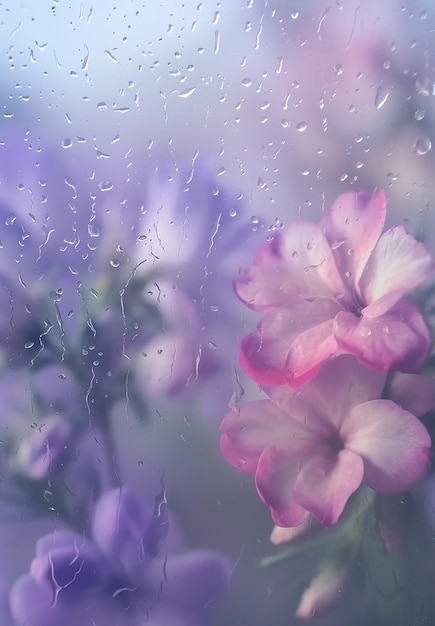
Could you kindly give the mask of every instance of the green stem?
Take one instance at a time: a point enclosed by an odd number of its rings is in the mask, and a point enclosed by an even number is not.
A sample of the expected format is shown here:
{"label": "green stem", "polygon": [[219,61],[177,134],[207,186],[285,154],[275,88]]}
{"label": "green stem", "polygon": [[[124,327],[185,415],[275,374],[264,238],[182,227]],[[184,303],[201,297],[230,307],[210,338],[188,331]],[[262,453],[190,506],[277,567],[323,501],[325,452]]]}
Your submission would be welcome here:
{"label": "green stem", "polygon": [[274,555],[263,558],[260,562],[260,567],[268,567],[276,564],[309,550],[322,548],[327,546],[336,550],[352,547],[352,552],[356,552],[362,539],[361,527],[362,529],[371,510],[375,495],[373,491],[363,486],[355,496],[355,500],[353,504],[356,511],[350,513],[349,519],[340,525],[330,529],[325,529],[325,531],[311,539],[294,545],[286,550]]}

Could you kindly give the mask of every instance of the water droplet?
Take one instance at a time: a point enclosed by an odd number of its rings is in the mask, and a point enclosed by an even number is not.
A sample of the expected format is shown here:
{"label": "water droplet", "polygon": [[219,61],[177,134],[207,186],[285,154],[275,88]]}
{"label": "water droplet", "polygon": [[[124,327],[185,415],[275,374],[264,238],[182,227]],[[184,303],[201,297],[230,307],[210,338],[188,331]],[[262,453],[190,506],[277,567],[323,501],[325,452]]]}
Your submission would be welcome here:
{"label": "water droplet", "polygon": [[113,183],[110,181],[102,181],[99,183],[99,187],[100,191],[108,191],[112,189],[113,187]]}
{"label": "water droplet", "polygon": [[104,51],[107,56],[113,63],[118,64],[118,61],[110,51],[106,50]]}
{"label": "water droplet", "polygon": [[61,142],[61,146],[66,149],[71,147],[73,144],[71,139],[70,138],[66,138]]}
{"label": "water droplet", "polygon": [[292,255],[293,260],[294,259],[298,258],[298,253],[297,251],[293,251],[291,257]]}
{"label": "water droplet", "polygon": [[88,224],[88,232],[91,237],[96,238],[94,237],[99,237],[100,233],[98,228],[92,224]]}
{"label": "water droplet", "polygon": [[304,132],[307,128],[307,123],[303,121],[300,121],[296,126],[297,131],[300,132]]}
{"label": "water droplet", "polygon": [[284,128],[288,128],[289,126],[289,121],[285,118],[284,117],[281,121],[281,126]]}
{"label": "water droplet", "polygon": [[183,98],[187,98],[193,94],[196,90],[196,87],[190,87],[192,88],[188,88],[178,93],[178,97]]}
{"label": "water droplet", "polygon": [[110,261],[110,265],[115,268],[118,268],[120,266],[120,262],[119,259],[111,259]]}
{"label": "water droplet", "polygon": [[356,162],[356,167],[357,169],[361,169],[364,165],[364,162],[360,160]]}
{"label": "water droplet", "polygon": [[258,224],[259,222],[259,218],[257,216],[253,215],[252,217],[251,215],[251,222],[254,224]]}
{"label": "water droplet", "polygon": [[417,109],[414,116],[416,121],[421,121],[425,116],[425,110],[423,109]]}
{"label": "water droplet", "polygon": [[215,33],[214,50],[214,54],[218,54],[220,46],[220,31],[216,29]]}
{"label": "water droplet", "polygon": [[434,84],[432,79],[428,75],[423,77],[417,78],[416,83],[416,90],[419,95],[426,96],[430,96],[434,94]]}
{"label": "water droplet", "polygon": [[24,347],[27,349],[29,349],[33,347],[35,345],[34,342],[27,342]]}
{"label": "water droplet", "polygon": [[428,153],[431,149],[432,145],[431,140],[427,137],[422,135],[417,138],[414,144],[413,149],[418,155],[424,155]]}
{"label": "water droplet", "polygon": [[341,64],[336,64],[333,66],[333,70],[336,75],[339,76],[343,74],[343,68]]}
{"label": "water droplet", "polygon": [[249,78],[244,78],[242,81],[242,85],[246,87],[248,87],[252,85],[252,80]]}
{"label": "water droplet", "polygon": [[383,106],[386,102],[390,94],[388,90],[385,86],[382,85],[378,87],[375,97],[374,104],[377,109],[379,109],[383,107]]}
{"label": "water droplet", "polygon": [[278,57],[275,62],[275,72],[276,74],[280,74],[282,70],[283,62],[283,57]]}
{"label": "water droplet", "polygon": [[297,11],[292,11],[291,14],[290,13],[292,19],[297,19],[299,15],[299,12]]}
{"label": "water droplet", "polygon": [[428,15],[427,11],[423,10],[420,14],[419,16],[421,20],[426,20],[428,16]]}

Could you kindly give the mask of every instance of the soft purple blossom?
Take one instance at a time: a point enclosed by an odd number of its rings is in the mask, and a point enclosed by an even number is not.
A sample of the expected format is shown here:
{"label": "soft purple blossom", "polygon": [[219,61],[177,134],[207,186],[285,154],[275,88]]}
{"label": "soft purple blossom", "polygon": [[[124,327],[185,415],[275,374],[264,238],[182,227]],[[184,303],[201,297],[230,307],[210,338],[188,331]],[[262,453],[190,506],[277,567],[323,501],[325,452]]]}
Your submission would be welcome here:
{"label": "soft purple blossom", "polygon": [[433,259],[423,244],[419,243],[401,226],[391,228],[382,234],[386,212],[386,199],[383,191],[373,193],[346,193],[339,197],[319,225],[303,222],[292,223],[258,251],[253,266],[242,271],[235,283],[236,292],[246,305],[264,315],[256,331],[242,340],[241,363],[248,375],[261,384],[291,384],[298,386],[315,377],[322,363],[339,354],[351,354],[368,367],[381,370],[414,371],[420,367],[428,354],[431,343],[428,329],[419,309],[410,301],[403,298],[404,294],[418,287],[433,271]]}
{"label": "soft purple blossom", "polygon": [[59,530],[43,537],[37,543],[35,556],[28,573],[14,583],[10,597],[11,612],[17,624],[29,626],[75,626],[89,622],[99,626],[138,626],[145,622],[151,626],[202,626],[207,623],[210,606],[223,592],[227,585],[230,571],[227,559],[212,551],[200,550],[184,553],[165,553],[164,539],[167,533],[168,516],[164,503],[156,513],[145,501],[123,488],[105,493],[96,506],[90,539],[71,530]]}
{"label": "soft purple blossom", "polygon": [[132,368],[139,393],[147,399],[151,396],[177,397],[199,391],[200,385],[221,375],[225,377],[222,397],[226,399],[232,391],[227,364],[236,357],[235,346],[239,343],[238,328],[235,323],[236,307],[232,297],[232,278],[233,268],[254,244],[253,225],[246,217],[241,196],[220,184],[206,156],[199,155],[193,162],[191,169],[172,166],[167,162],[161,164],[147,179],[145,196],[142,200],[144,212],[135,228],[141,234],[132,254],[137,277],[149,277],[144,290],[148,302],[160,315],[160,327],[140,347],[132,356]]}
{"label": "soft purple blossom", "polygon": [[35,480],[45,479],[58,470],[60,466],[64,464],[71,453],[69,443],[71,439],[72,429],[71,424],[64,418],[53,414],[47,416],[42,424],[32,430],[31,434],[22,441],[13,460],[13,467],[26,476]]}
{"label": "soft purple blossom", "polygon": [[349,356],[342,356],[324,365],[317,378],[296,391],[287,385],[264,388],[270,399],[248,402],[226,416],[221,426],[221,449],[225,459],[235,467],[255,474],[258,493],[270,509],[274,522],[281,527],[297,526],[303,522],[310,513],[326,526],[335,525],[350,497],[362,483],[381,493],[398,493],[408,490],[423,478],[428,468],[431,441],[426,429],[416,417],[390,400],[379,399],[384,386],[386,375],[366,368]]}

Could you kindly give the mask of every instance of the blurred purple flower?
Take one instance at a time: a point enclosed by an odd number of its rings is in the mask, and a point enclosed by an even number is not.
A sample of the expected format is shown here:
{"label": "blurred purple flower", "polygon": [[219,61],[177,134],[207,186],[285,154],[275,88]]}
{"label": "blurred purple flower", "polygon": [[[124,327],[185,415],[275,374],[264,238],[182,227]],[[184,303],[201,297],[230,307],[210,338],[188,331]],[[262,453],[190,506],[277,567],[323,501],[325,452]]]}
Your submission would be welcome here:
{"label": "blurred purple flower", "polygon": [[96,505],[92,529],[92,537],[88,539],[76,532],[61,530],[40,539],[36,547],[36,555],[30,567],[30,572],[16,581],[12,588],[10,598],[11,611],[16,623],[31,626],[75,626],[89,622],[99,626],[138,626],[145,622],[151,626],[202,626],[208,622],[209,605],[221,595],[227,586],[230,570],[227,559],[215,552],[199,550],[181,554],[163,554],[161,545],[168,531],[168,512],[162,504],[156,516],[150,506],[124,488],[105,493]]}
{"label": "blurred purple flower", "polygon": [[15,468],[26,476],[35,480],[40,480],[49,477],[52,473],[57,471],[60,466],[64,464],[70,454],[69,443],[71,439],[72,429],[71,424],[64,418],[49,414],[38,428],[34,428],[30,436],[25,438],[18,449],[13,464]]}
{"label": "blurred purple flower", "polygon": [[137,263],[146,258],[143,268],[149,270],[152,263],[152,283],[148,288],[148,298],[160,312],[162,320],[162,330],[145,343],[137,358],[136,365],[146,393],[153,395],[176,395],[195,389],[194,382],[215,376],[234,359],[234,348],[239,340],[236,307],[231,297],[233,268],[255,244],[256,235],[252,231],[261,228],[247,219],[243,208],[242,197],[218,184],[209,162],[205,157],[199,156],[192,165],[191,171],[161,166],[150,179],[145,204],[141,245],[136,248]]}

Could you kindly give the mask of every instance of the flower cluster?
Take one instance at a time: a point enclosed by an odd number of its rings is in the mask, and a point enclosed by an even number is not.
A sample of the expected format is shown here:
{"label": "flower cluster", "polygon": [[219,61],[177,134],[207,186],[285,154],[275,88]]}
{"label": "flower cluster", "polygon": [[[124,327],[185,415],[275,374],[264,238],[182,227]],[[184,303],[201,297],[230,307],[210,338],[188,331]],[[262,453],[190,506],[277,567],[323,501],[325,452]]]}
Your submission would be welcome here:
{"label": "flower cluster", "polygon": [[[258,383],[268,398],[245,403],[226,415],[221,426],[221,450],[226,460],[237,468],[254,474],[258,493],[269,508],[276,526],[271,538],[276,543],[292,539],[305,531],[305,525],[310,517],[327,527],[337,524],[351,496],[364,484],[377,494],[398,494],[410,490],[425,476],[429,465],[431,438],[419,418],[435,407],[435,388],[432,379],[416,374],[427,358],[431,345],[430,334],[419,307],[404,296],[428,278],[434,266],[430,253],[399,225],[382,233],[386,214],[386,199],[382,190],[374,193],[346,193],[338,198],[319,226],[302,222],[290,224],[257,252],[252,266],[242,270],[235,283],[236,293],[247,306],[264,314],[256,330],[242,341],[241,362],[247,374]],[[299,614],[307,617],[305,596]]]}
{"label": "flower cluster", "polygon": [[227,559],[211,551],[202,550],[180,553],[173,546],[170,552],[162,551],[162,541],[168,534],[168,510],[163,505],[156,515],[145,501],[127,490],[118,488],[105,493],[96,504],[90,538],[70,530],[58,530],[39,539],[36,546],[36,555],[27,574],[16,581],[11,592],[11,612],[17,623],[32,626],[57,626],[61,623],[67,626],[88,623],[121,626],[127,623],[136,624],[147,623],[151,625],[172,624],[191,626],[204,624],[211,603],[220,596],[227,585],[230,569]]}
{"label": "flower cluster", "polygon": [[149,497],[130,492],[121,454],[124,442],[116,439],[120,410],[146,425],[149,415],[148,404],[156,391],[165,395],[182,393],[192,379],[218,372],[221,353],[212,349],[205,337],[211,329],[207,276],[218,274],[220,257],[214,251],[222,246],[229,255],[240,240],[230,227],[236,199],[218,185],[200,159],[192,172],[180,170],[164,177],[155,172],[147,177],[148,194],[122,202],[122,212],[104,196],[83,185],[81,193],[62,173],[61,162],[41,164],[58,172],[57,180],[67,179],[66,188],[56,189],[62,211],[46,214],[47,198],[34,194],[34,213],[26,213],[27,204],[16,201],[16,193],[3,186],[1,199],[9,215],[0,226],[2,264],[0,282],[6,305],[0,317],[0,391],[2,396],[0,464],[5,476],[0,494],[8,514],[27,502],[23,518],[51,520],[46,534],[38,540],[28,574],[4,584],[10,612],[5,620],[14,624],[65,626],[86,623],[135,626],[143,623],[200,626],[209,622],[210,607],[227,586],[230,568],[227,558],[210,550],[181,551],[170,525],[165,488],[153,507],[148,504]]}

